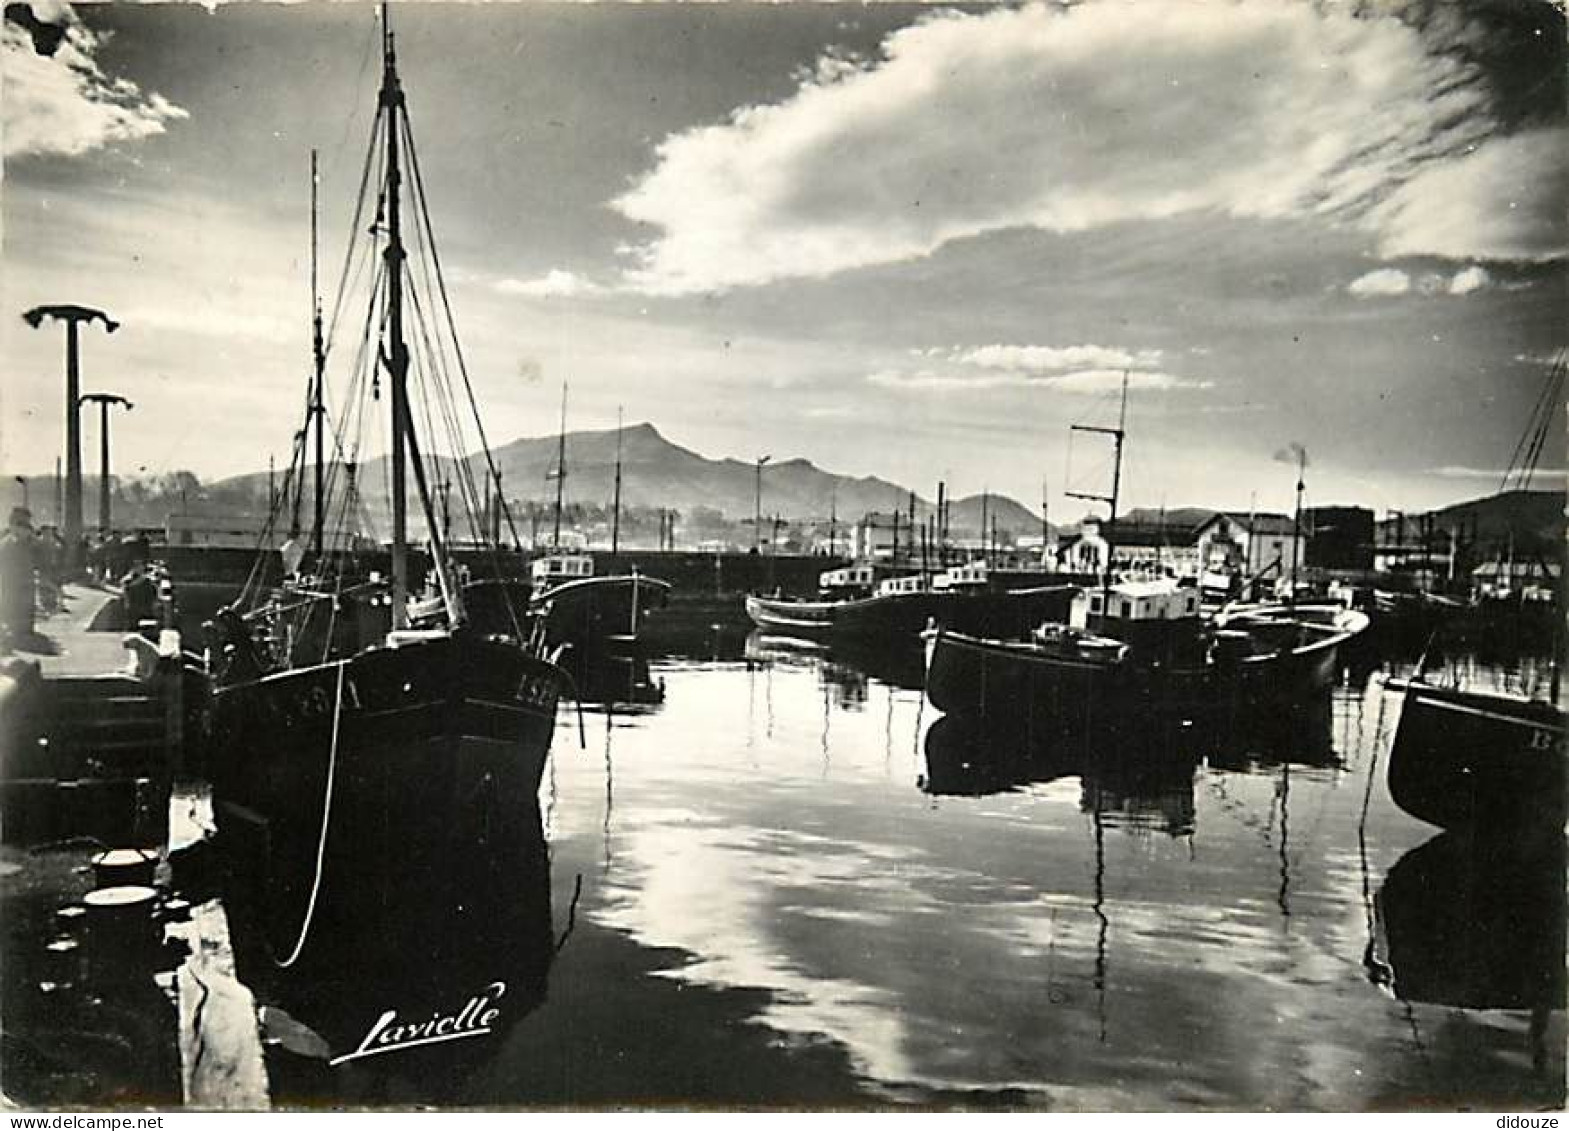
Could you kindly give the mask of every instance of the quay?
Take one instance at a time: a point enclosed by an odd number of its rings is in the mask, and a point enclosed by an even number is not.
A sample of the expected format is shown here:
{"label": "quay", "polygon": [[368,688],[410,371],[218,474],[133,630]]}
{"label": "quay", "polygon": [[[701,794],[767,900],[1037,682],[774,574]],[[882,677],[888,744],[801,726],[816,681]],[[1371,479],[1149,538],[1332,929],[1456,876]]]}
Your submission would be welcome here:
{"label": "quay", "polygon": [[112,589],[67,584],[58,609],[38,621],[33,634],[0,660],[0,843],[0,1009],[6,1021],[1,1067],[9,1100],[28,1106],[137,1106],[259,1110],[269,1106],[256,1003],[235,977],[227,921],[202,843],[210,824],[204,791],[184,776],[184,695],[178,633],[145,627],[142,635],[125,633],[122,597]]}

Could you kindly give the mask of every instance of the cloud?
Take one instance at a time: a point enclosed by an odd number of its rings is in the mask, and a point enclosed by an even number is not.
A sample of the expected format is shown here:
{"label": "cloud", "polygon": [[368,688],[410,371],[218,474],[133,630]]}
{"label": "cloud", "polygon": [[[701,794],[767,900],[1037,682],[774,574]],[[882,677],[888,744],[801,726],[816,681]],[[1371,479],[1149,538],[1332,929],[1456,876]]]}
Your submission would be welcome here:
{"label": "cloud", "polygon": [[63,41],[52,56],[37,52],[29,33],[7,19],[0,34],[0,65],[4,72],[4,155],[9,158],[46,155],[77,156],[108,145],[137,140],[163,133],[168,123],[188,117],[187,112],[156,93],[146,94],[131,80],[106,76],[95,58],[105,40],[63,11],[61,16],[72,21]]}
{"label": "cloud", "polygon": [[[628,282],[649,292],[684,293],[834,273],[921,257],[954,240],[1022,225],[1060,232],[1202,212],[1249,218],[1318,218],[1331,223],[1369,223],[1389,254],[1539,254],[1553,185],[1505,175],[1511,153],[1539,173],[1553,162],[1547,141],[1493,142],[1488,86],[1450,41],[1456,21],[1434,21],[1425,32],[1384,14],[1354,15],[1348,7],[1244,0],[1197,5],[1155,0],[1108,1],[933,15],[887,36],[875,61],[827,60],[783,102],[739,108],[726,122],[670,135],[657,146],[653,167],[612,204],[624,215],[658,230],[633,253]],[[1488,223],[1464,235],[1422,211],[1442,189],[1459,186],[1466,197],[1440,213]],[[1507,185],[1519,190],[1516,206],[1534,220],[1499,219],[1492,194]]]}
{"label": "cloud", "polygon": [[1375,270],[1361,276],[1348,285],[1347,289],[1350,293],[1359,297],[1377,297],[1405,295],[1411,291],[1412,285],[1411,277],[1404,271],[1391,268],[1384,268]]}
{"label": "cloud", "polygon": [[[1433,474],[1446,478],[1461,479],[1479,479],[1502,483],[1506,475],[1513,474],[1503,469],[1484,469],[1458,465],[1448,465],[1433,469]],[[1532,471],[1531,478],[1533,485],[1541,485],[1542,481],[1550,479],[1562,480],[1569,476],[1569,469],[1537,468]]]}
{"label": "cloud", "polygon": [[1493,286],[1493,278],[1485,268],[1474,264],[1449,276],[1435,272],[1425,272],[1415,276],[1396,268],[1380,268],[1362,275],[1346,286],[1347,292],[1361,298],[1394,297],[1408,295],[1414,291],[1425,296],[1449,295],[1459,297]]}
{"label": "cloud", "polygon": [[566,298],[592,296],[604,293],[606,288],[581,275],[561,269],[551,269],[545,276],[524,280],[509,278],[502,279],[494,284],[494,289],[502,294],[517,295],[536,298]]}
{"label": "cloud", "polygon": [[1488,272],[1482,267],[1474,265],[1456,273],[1449,282],[1448,293],[1457,296],[1462,296],[1488,287],[1492,281]]}
{"label": "cloud", "polygon": [[886,369],[876,371],[867,376],[868,383],[887,388],[941,392],[1012,387],[1090,395],[1119,391],[1126,372],[1129,391],[1186,391],[1212,388],[1212,382],[1186,378],[1159,371],[1127,371],[1120,369],[1091,369],[1043,375],[1019,371],[934,370],[929,368],[913,371]]}
{"label": "cloud", "polygon": [[1486,141],[1464,156],[1428,163],[1369,214],[1367,224],[1379,233],[1379,251],[1386,259],[1404,255],[1430,255],[1463,260],[1542,262],[1569,256],[1569,129],[1536,130]]}
{"label": "cloud", "polygon": [[958,353],[956,360],[984,368],[1035,372],[1084,368],[1130,368],[1149,369],[1159,364],[1161,355],[1159,350],[1131,351],[1090,345],[1059,348],[1042,346],[987,345]]}

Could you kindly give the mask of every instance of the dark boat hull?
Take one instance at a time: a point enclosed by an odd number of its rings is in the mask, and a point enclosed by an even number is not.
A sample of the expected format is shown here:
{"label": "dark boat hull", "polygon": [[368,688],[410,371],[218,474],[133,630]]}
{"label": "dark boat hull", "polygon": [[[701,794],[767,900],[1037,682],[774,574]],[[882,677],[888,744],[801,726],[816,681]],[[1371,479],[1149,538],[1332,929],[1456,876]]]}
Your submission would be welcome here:
{"label": "dark boat hull", "polygon": [[[1236,713],[1268,704],[1306,702],[1320,695],[1339,680],[1338,649],[1346,634],[1326,633],[1307,641],[1281,639],[1279,648],[1190,663],[1142,664],[1109,656],[1070,655],[1026,641],[997,640],[940,630],[928,635],[926,692],[933,705],[943,712],[1013,718],[1028,726],[1072,730],[1139,724],[1150,716],[1191,718],[1217,711]],[[1266,627],[1286,632],[1294,626],[1282,623]]]}
{"label": "dark boat hull", "polygon": [[1402,710],[1390,755],[1388,782],[1391,796],[1405,812],[1438,827],[1500,838],[1518,838],[1561,833],[1566,818],[1564,716],[1554,705],[1483,693],[1440,688],[1418,681],[1389,685],[1404,692]]}
{"label": "dark boat hull", "polygon": [[581,651],[598,651],[636,638],[646,617],[664,606],[671,588],[669,583],[659,579],[635,574],[585,578],[565,582],[535,596],[530,605],[531,611],[544,618],[547,641],[553,645],[565,644]]}
{"label": "dark boat hull", "polygon": [[249,901],[276,961],[346,951],[342,940],[431,927],[431,939],[462,937],[489,930],[487,892],[503,891],[537,834],[537,792],[549,749],[563,677],[559,669],[514,645],[458,634],[365,652],[346,661],[282,672],[215,691],[212,708],[212,768],[214,807],[221,843],[238,896]]}
{"label": "dark boat hull", "polygon": [[1050,586],[1006,591],[892,594],[837,601],[814,601],[750,596],[745,605],[754,624],[770,633],[808,638],[854,640],[875,645],[915,640],[932,622],[955,631],[998,638],[1022,635],[1047,622],[1065,621],[1076,586]]}

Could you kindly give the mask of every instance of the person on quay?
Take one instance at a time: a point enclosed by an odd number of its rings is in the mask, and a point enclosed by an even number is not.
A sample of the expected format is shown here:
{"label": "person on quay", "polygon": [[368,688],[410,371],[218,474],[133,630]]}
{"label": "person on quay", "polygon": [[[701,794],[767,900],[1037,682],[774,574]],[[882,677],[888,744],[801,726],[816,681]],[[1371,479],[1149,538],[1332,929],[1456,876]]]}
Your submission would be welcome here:
{"label": "person on quay", "polygon": [[35,562],[36,540],[33,533],[30,511],[24,507],[14,507],[10,514],[8,528],[0,538],[0,634],[8,646],[15,646],[33,636],[36,601]]}

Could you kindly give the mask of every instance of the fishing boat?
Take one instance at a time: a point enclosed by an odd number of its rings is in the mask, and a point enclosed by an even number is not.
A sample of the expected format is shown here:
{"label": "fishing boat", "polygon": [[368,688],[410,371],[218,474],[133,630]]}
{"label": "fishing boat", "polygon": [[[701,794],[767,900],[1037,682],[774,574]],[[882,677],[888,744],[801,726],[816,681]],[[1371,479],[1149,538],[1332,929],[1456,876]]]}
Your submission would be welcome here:
{"label": "fishing boat", "polygon": [[1496,691],[1442,687],[1422,678],[1389,681],[1385,685],[1401,695],[1401,714],[1390,756],[1387,781],[1392,799],[1409,814],[1446,830],[1468,830],[1503,837],[1526,835],[1533,830],[1562,830],[1566,817],[1565,714],[1555,703]]}
{"label": "fishing boat", "polygon": [[1045,624],[1024,639],[981,638],[935,626],[927,631],[926,696],[943,712],[1012,717],[1047,730],[1143,725],[1150,715],[1192,717],[1218,709],[1234,711],[1268,702],[1294,702],[1329,688],[1336,681],[1339,647],[1367,627],[1366,615],[1330,605],[1305,609],[1248,609],[1236,614],[1202,619],[1198,590],[1166,580],[1114,582],[1076,597],[1068,625]]}
{"label": "fishing boat", "polygon": [[[529,609],[543,624],[546,639],[552,644],[569,646],[580,652],[599,654],[609,648],[624,648],[635,641],[645,618],[665,605],[672,586],[667,581],[644,575],[635,570],[624,574],[596,575],[594,558],[589,554],[562,552],[561,532],[566,475],[566,387],[563,383],[560,431],[556,464],[548,474],[557,482],[550,552],[536,559],[529,568],[532,587]],[[621,479],[621,431],[618,427],[612,557],[618,553]]]}
{"label": "fishing boat", "polygon": [[[502,626],[472,622],[432,504],[427,460],[432,454],[415,431],[411,376],[428,383],[442,371],[431,355],[431,331],[453,335],[452,320],[405,335],[405,315],[423,317],[447,305],[435,262],[419,273],[410,267],[403,231],[406,189],[417,245],[434,254],[435,240],[397,64],[395,40],[383,8],[381,91],[365,170],[382,169],[381,183],[366,175],[360,207],[377,210],[369,236],[358,212],[349,254],[380,265],[365,323],[375,340],[358,352],[350,389],[388,388],[392,533],[389,575],[334,576],[334,538],[327,528],[318,440],[316,559],[304,582],[269,593],[252,608],[230,607],[212,625],[209,768],[219,837],[240,897],[254,910],[273,960],[281,967],[310,966],[315,955],[342,953],[344,936],[373,942],[388,933],[481,934],[496,922],[485,893],[503,892],[537,836],[537,797],[565,677],[515,610]],[[423,515],[435,610],[414,594],[407,480],[411,471]],[[311,419],[319,434],[326,426],[320,393],[325,357],[318,304]],[[325,632],[297,632],[305,619],[328,622]],[[467,435],[448,433],[454,451],[462,451]],[[345,512],[357,509],[351,480]],[[473,422],[489,459],[476,407]]]}
{"label": "fishing boat", "polygon": [[[1386,686],[1402,695],[1402,709],[1388,765],[1388,783],[1392,799],[1409,814],[1447,830],[1462,830],[1492,839],[1532,841],[1561,834],[1569,809],[1566,780],[1565,716],[1559,691],[1563,658],[1562,609],[1559,605],[1549,677],[1537,697],[1485,687],[1442,686],[1428,678],[1420,660],[1412,679],[1387,681]],[[1548,435],[1556,428],[1563,397],[1566,358],[1561,351],[1553,362],[1517,453],[1524,453],[1506,475],[1503,487],[1528,485]]]}
{"label": "fishing boat", "polygon": [[[1074,429],[1107,435],[1115,446],[1110,493],[1069,492],[1070,496],[1108,505],[1111,517],[1103,526],[1106,550],[1100,585],[1075,592],[1067,624],[1046,623],[1019,637],[969,635],[936,623],[926,631],[926,696],[943,712],[1010,717],[1034,728],[1074,730],[1146,725],[1152,717],[1188,719],[1220,708],[1232,713],[1268,702],[1291,702],[1325,690],[1337,678],[1339,647],[1367,628],[1367,615],[1339,606],[1237,606],[1206,618],[1199,586],[1167,577],[1116,577],[1113,572],[1116,523],[1126,431],[1127,377],[1124,373],[1118,424],[1113,428],[1078,426]],[[1305,454],[1298,445],[1291,456],[1296,461],[1299,524]]]}
{"label": "fishing boat", "polygon": [[1070,585],[1035,585],[1007,589],[980,563],[972,563],[935,573],[884,574],[881,569],[867,562],[821,573],[817,600],[749,595],[745,603],[748,616],[764,632],[788,636],[853,641],[871,646],[915,645],[925,627],[934,622],[962,631],[990,635],[1020,634],[1046,621],[1063,620],[1077,587]]}
{"label": "fishing boat", "polygon": [[635,640],[647,617],[665,606],[672,586],[669,582],[642,574],[635,569],[626,574],[594,575],[594,560],[589,554],[552,554],[535,560],[531,566],[532,593],[528,608],[543,621],[546,639],[553,644],[567,644],[581,651],[597,652],[614,645],[626,646]]}

